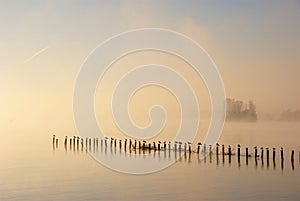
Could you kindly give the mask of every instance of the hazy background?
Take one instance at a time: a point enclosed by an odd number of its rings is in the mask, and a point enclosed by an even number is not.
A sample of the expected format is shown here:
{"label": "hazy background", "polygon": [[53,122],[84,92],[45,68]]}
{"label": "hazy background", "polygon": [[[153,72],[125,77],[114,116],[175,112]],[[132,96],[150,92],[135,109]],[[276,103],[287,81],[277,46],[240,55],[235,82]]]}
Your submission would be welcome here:
{"label": "hazy background", "polygon": [[[92,1],[29,1],[25,2],[13,1],[0,1],[0,90],[1,94],[0,105],[0,135],[4,136],[7,131],[28,131],[42,129],[45,135],[55,132],[70,134],[75,132],[72,114],[72,93],[77,74],[85,58],[97,45],[113,35],[132,29],[153,27],[171,29],[187,35],[200,44],[210,55],[218,67],[223,79],[227,96],[246,101],[253,99],[256,104],[259,117],[267,114],[276,115],[289,108],[293,110],[300,109],[299,77],[300,73],[300,1],[234,1],[227,1],[124,1],[102,2]],[[192,81],[197,92],[197,96],[201,98],[201,109],[209,110],[209,100],[201,79],[193,78],[193,74],[189,70],[181,69]],[[136,56],[142,56],[143,62],[154,59],[160,62],[172,65],[175,69],[188,68],[174,58],[168,58],[164,55],[155,55],[155,53],[143,52]],[[146,107],[158,100],[152,100],[142,95],[157,93],[160,89],[146,89],[152,92],[146,91],[139,93],[133,101],[149,100],[142,106]],[[110,123],[111,117],[104,105],[100,105],[96,103],[97,114],[100,120],[104,118]],[[108,83],[112,84],[117,78],[120,68],[116,65],[106,77]],[[138,57],[134,57],[119,62],[120,66],[124,67],[139,63]],[[162,92],[161,99],[176,106],[172,96],[166,92]],[[145,111],[138,103],[136,108],[143,115]],[[147,116],[139,120],[141,125],[147,123]],[[113,85],[102,85],[107,88],[102,92],[109,93],[109,88]],[[178,107],[168,109],[176,113]],[[99,94],[100,86],[96,98],[102,98]],[[133,107],[133,116],[136,115]]]}

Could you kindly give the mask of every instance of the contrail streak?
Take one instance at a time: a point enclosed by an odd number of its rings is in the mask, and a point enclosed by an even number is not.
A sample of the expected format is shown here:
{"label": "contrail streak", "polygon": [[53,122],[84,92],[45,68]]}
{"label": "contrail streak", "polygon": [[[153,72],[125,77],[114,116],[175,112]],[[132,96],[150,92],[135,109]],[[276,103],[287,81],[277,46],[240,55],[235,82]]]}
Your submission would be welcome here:
{"label": "contrail streak", "polygon": [[36,57],[40,54],[44,52],[45,51],[51,47],[48,46],[40,50],[35,53],[30,57],[23,62],[23,63],[27,63],[34,59]]}

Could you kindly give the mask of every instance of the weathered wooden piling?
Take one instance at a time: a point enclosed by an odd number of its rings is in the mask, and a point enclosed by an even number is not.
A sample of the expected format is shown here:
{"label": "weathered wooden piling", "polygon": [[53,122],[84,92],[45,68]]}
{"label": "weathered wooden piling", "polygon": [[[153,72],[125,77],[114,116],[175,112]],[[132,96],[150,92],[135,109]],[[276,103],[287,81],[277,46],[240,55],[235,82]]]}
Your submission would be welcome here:
{"label": "weathered wooden piling", "polygon": [[66,136],[65,135],[64,145],[66,146],[67,145],[67,141],[68,137]]}
{"label": "weathered wooden piling", "polygon": [[265,148],[261,147],[261,159],[265,158],[264,157],[264,149]]}
{"label": "weathered wooden piling", "polygon": [[257,146],[254,147],[255,151],[255,158],[259,157],[258,156]]}
{"label": "weathered wooden piling", "polygon": [[276,155],[276,148],[273,148],[273,154],[272,155],[273,161],[275,161]]}
{"label": "weathered wooden piling", "polygon": [[238,159],[240,159],[240,148],[241,148],[240,144],[238,144]]}
{"label": "weathered wooden piling", "polygon": [[266,151],[266,156],[268,162],[269,160],[269,148],[267,146]]}
{"label": "weathered wooden piling", "polygon": [[199,155],[200,151],[200,146],[202,145],[201,142],[198,142],[197,147],[197,152]]}
{"label": "weathered wooden piling", "polygon": [[107,139],[109,138],[105,137],[104,141],[105,145],[105,149],[107,146]]}
{"label": "weathered wooden piling", "polygon": [[111,148],[114,144],[114,138],[111,138],[111,142],[110,145],[111,143]]}
{"label": "weathered wooden piling", "polygon": [[225,154],[225,147],[226,146],[222,145],[222,154],[223,158]]}
{"label": "weathered wooden piling", "polygon": [[283,162],[284,158],[284,152],[282,146],[281,148],[281,159]]}
{"label": "weathered wooden piling", "polygon": [[219,152],[219,145],[220,144],[216,143],[216,154],[218,158]]}
{"label": "weathered wooden piling", "polygon": [[131,149],[132,145],[132,140],[130,138],[129,143],[129,149]]}
{"label": "weathered wooden piling", "polygon": [[75,147],[76,140],[76,136],[73,136],[73,147]]}
{"label": "weathered wooden piling", "polygon": [[228,158],[229,161],[229,166],[231,163],[231,157],[232,153],[231,150],[231,146],[229,144],[228,149],[229,160]]}
{"label": "weathered wooden piling", "polygon": [[292,150],[291,153],[291,162],[292,170],[294,170],[294,150]]}
{"label": "weathered wooden piling", "polygon": [[122,140],[119,140],[119,148],[121,151],[122,147]]}
{"label": "weathered wooden piling", "polygon": [[79,142],[80,138],[78,136],[77,138],[77,144],[76,145],[78,151],[79,149]]}
{"label": "weathered wooden piling", "polygon": [[232,154],[231,150],[231,146],[229,144],[228,149],[228,155],[231,156]]}
{"label": "weathered wooden piling", "polygon": [[246,164],[248,167],[248,158],[249,156],[248,151],[248,147],[246,147]]}
{"label": "weathered wooden piling", "polygon": [[156,150],[156,144],[157,143],[153,142],[153,148],[155,152]]}
{"label": "weathered wooden piling", "polygon": [[53,135],[52,143],[55,144],[55,135]]}

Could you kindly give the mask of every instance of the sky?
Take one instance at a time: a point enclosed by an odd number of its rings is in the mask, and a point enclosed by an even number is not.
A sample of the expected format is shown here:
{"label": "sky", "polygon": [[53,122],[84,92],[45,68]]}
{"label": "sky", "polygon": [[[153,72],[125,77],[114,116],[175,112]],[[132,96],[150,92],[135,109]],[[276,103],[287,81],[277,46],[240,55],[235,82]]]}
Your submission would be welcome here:
{"label": "sky", "polygon": [[[0,89],[1,93],[0,108],[0,120],[3,129],[31,129],[38,125],[47,129],[60,128],[71,133],[74,129],[72,109],[72,96],[75,81],[81,65],[92,50],[103,41],[117,34],[130,30],[140,28],[161,28],[173,30],[186,35],[202,46],[209,54],[217,66],[225,86],[226,96],[245,101],[252,99],[256,104],[259,115],[269,114],[275,115],[289,108],[293,110],[300,109],[299,77],[300,73],[300,0],[248,1],[231,0],[227,1],[67,1],[0,1]],[[118,67],[106,79],[116,80]],[[165,62],[169,60],[156,56],[157,61]],[[175,68],[180,68],[179,61],[174,63]],[[153,55],[144,56],[145,60],[151,59]],[[165,93],[164,97],[168,100],[172,97]],[[206,90],[204,86],[196,86],[201,90]],[[100,108],[100,117],[103,106],[95,106]],[[204,109],[208,101],[203,101]],[[201,97],[201,92],[196,96]],[[126,64],[135,63],[131,61]]]}

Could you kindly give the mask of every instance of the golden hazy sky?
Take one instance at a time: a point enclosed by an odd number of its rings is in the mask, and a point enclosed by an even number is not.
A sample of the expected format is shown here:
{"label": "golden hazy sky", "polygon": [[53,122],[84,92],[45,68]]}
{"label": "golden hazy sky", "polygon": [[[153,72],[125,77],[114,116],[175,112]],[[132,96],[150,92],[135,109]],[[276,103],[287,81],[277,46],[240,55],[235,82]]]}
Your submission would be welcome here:
{"label": "golden hazy sky", "polygon": [[[9,1],[0,3],[0,89],[1,93],[0,106],[0,119],[4,128],[8,128],[15,122],[22,122],[23,128],[30,127],[37,124],[51,128],[73,126],[72,111],[72,95],[77,73],[88,54],[100,43],[112,36],[128,30],[140,28],[161,28],[170,29],[185,34],[200,44],[210,55],[216,64],[223,79],[227,96],[246,101],[254,99],[259,114],[267,113],[275,114],[287,109],[300,109],[299,77],[300,73],[300,1],[231,1],[114,1],[29,1],[25,2]],[[152,56],[143,56],[148,59]],[[179,68],[175,63],[174,68]]]}

